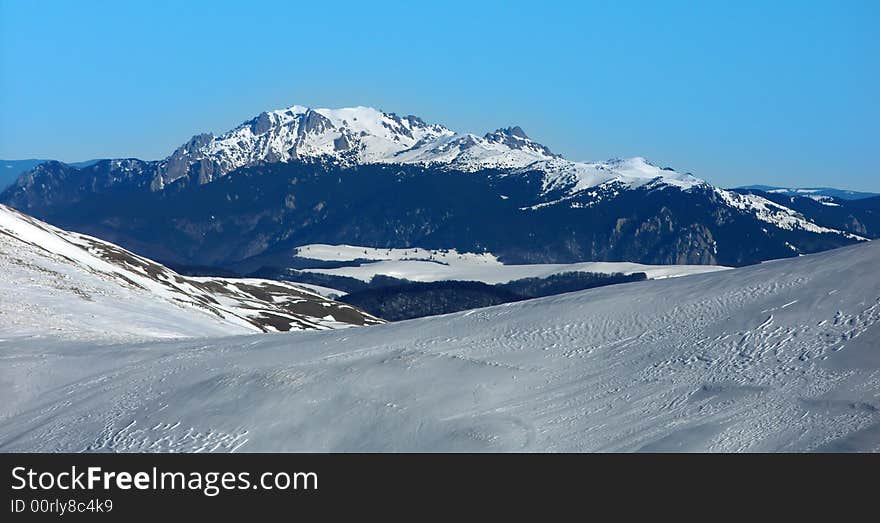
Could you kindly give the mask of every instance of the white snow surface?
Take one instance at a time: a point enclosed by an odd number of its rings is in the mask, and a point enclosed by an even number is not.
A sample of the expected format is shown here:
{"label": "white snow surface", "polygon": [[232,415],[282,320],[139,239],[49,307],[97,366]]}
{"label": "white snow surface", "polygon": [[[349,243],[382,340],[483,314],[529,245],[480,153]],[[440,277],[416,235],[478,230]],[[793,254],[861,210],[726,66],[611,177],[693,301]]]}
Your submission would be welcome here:
{"label": "white snow surface", "polygon": [[335,299],[348,293],[337,289],[324,286],[299,282],[294,285],[306,289],[326,298]]}
{"label": "white snow surface", "polygon": [[39,339],[9,338],[6,322],[0,331],[0,451],[201,452],[316,451],[880,451],[880,255],[880,244],[870,243],[723,272],[608,287],[453,314],[353,330],[265,334],[233,337],[111,344],[72,339],[49,330]]}
{"label": "white snow surface", "polygon": [[[268,314],[275,318],[274,324],[289,320],[291,329],[322,329],[348,327],[350,323],[335,320],[332,315],[353,310],[350,306],[328,300],[316,292],[284,282],[250,279],[184,277],[165,267],[102,240],[56,228],[0,204],[0,337],[62,337],[69,340],[81,339],[110,341],[243,334],[276,329],[261,318]],[[290,312],[302,301],[326,306],[320,317]]]}
{"label": "white snow surface", "polygon": [[684,276],[729,269],[728,267],[708,265],[649,265],[627,262],[585,262],[565,264],[547,264],[505,265],[492,254],[459,253],[455,250],[432,250],[417,248],[404,248],[386,249],[344,245],[311,244],[296,248],[296,256],[320,260],[337,261],[370,260],[356,266],[327,269],[304,269],[300,271],[350,277],[369,282],[375,275],[381,275],[421,282],[457,280],[464,281],[477,281],[489,284],[503,283],[525,278],[542,278],[566,272],[586,272],[606,274],[618,273],[629,274],[643,271],[649,279],[657,279]]}
{"label": "white snow surface", "polygon": [[570,162],[560,159],[549,160],[532,166],[555,173],[555,176],[545,178],[545,190],[567,187],[570,195],[593,187],[616,183],[629,188],[641,187],[650,183],[657,183],[685,190],[698,186],[709,186],[706,182],[689,174],[682,173],[669,169],[662,169],[650,163],[643,156],[624,159],[614,159],[602,162]]}
{"label": "white snow surface", "polygon": [[402,118],[367,107],[358,107],[335,109],[310,109],[299,105],[263,113],[254,120],[266,122],[264,127],[247,122],[213,140],[203,149],[205,154],[219,161],[226,171],[261,161],[288,161],[292,159],[328,156],[360,163],[370,163],[383,161],[404,150],[409,149],[424,141],[432,141],[455,133],[439,125],[428,125],[411,118]]}
{"label": "white snow surface", "polygon": [[381,248],[349,245],[343,244],[336,245],[326,244],[309,244],[297,247],[294,251],[296,256],[317,260],[328,261],[352,261],[361,259],[370,260],[428,260],[440,263],[446,263],[459,262],[473,264],[499,264],[497,257],[490,253],[460,253],[455,249],[428,249],[416,247],[404,248]]}

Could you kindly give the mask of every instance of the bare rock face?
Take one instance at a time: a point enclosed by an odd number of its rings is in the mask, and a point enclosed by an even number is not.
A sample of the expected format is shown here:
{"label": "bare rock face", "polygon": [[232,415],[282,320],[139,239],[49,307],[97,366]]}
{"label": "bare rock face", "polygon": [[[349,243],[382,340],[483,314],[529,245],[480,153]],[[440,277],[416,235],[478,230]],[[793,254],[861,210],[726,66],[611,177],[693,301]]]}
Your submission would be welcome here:
{"label": "bare rock face", "polygon": [[344,151],[348,150],[352,148],[352,144],[347,135],[344,134],[334,140],[334,150],[339,151]]}
{"label": "bare rock face", "polygon": [[336,128],[328,118],[313,110],[309,109],[300,117],[300,124],[298,127],[300,136],[304,136],[307,134],[320,134]]}
{"label": "bare rock face", "polygon": [[263,112],[250,122],[250,126],[252,133],[256,135],[260,135],[264,134],[270,130],[274,123],[272,118],[268,112]]}
{"label": "bare rock face", "polygon": [[166,159],[158,164],[155,175],[151,183],[151,190],[160,190],[166,185],[184,177],[194,174],[201,183],[206,183],[212,179],[216,168],[208,157],[203,152],[204,147],[212,141],[214,137],[211,133],[194,135],[189,141],[178,148]]}

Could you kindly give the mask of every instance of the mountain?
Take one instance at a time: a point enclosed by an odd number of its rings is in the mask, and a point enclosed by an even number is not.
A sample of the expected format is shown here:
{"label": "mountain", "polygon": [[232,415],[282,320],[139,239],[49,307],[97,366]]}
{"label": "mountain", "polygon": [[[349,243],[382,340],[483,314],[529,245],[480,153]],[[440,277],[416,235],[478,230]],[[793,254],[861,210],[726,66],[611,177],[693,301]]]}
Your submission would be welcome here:
{"label": "mountain", "polygon": [[[49,160],[28,159],[26,160],[0,160],[0,191],[13,184],[20,175]],[[70,165],[74,167],[85,167],[98,162],[100,160],[89,160],[87,161],[71,163]]]}
{"label": "mountain", "polygon": [[48,332],[69,340],[99,338],[111,340],[145,338],[243,334],[255,332],[326,329],[381,323],[375,318],[348,305],[329,300],[303,287],[271,280],[184,277],[159,264],[96,238],[61,230],[0,205],[0,304],[0,319],[5,337],[41,337]]}
{"label": "mountain", "polygon": [[[827,252],[714,273],[619,285],[466,312],[345,331],[308,332],[167,341],[157,340],[101,346],[88,339],[74,341],[48,328],[40,338],[11,339],[8,322],[0,322],[0,354],[5,359],[0,389],[0,452],[40,451],[95,452],[419,451],[696,451],[721,452],[880,451],[880,401],[878,397],[880,326],[880,244],[873,242]],[[120,315],[107,319],[123,325],[129,318]]]}
{"label": "mountain", "polygon": [[456,249],[460,252],[491,253],[506,263],[567,263],[585,261],[622,261],[652,264],[706,264],[735,266],[825,250],[878,237],[880,230],[857,219],[863,227],[826,223],[760,194],[729,191],[668,167],[657,167],[641,157],[590,163],[567,161],[514,125],[479,136],[454,131],[413,116],[400,116],[368,108],[314,109],[298,106],[264,113],[219,136],[199,134],[161,161],[114,159],[80,169],[53,161],[36,166],[0,195],[0,201],[58,226],[103,238],[150,257],[173,265],[215,267],[246,274],[268,268],[287,269],[299,246],[320,243],[392,248]]}
{"label": "mountain", "polygon": [[831,197],[846,200],[854,200],[880,196],[880,194],[823,187],[801,188],[786,188],[774,186],[758,185],[750,185],[736,188],[743,190],[756,190],[768,193],[778,194],[788,196],[799,196],[813,198]]}
{"label": "mountain", "polygon": [[870,237],[876,237],[876,231],[880,230],[880,196],[868,197],[856,199],[848,199],[831,196],[810,195],[806,196],[790,195],[782,193],[766,192],[753,189],[736,189],[737,193],[754,195],[784,206],[811,218],[814,222],[830,228],[848,231],[854,234]]}
{"label": "mountain", "polygon": [[0,189],[4,189],[13,183],[21,174],[30,170],[47,160],[32,160],[0,160]]}

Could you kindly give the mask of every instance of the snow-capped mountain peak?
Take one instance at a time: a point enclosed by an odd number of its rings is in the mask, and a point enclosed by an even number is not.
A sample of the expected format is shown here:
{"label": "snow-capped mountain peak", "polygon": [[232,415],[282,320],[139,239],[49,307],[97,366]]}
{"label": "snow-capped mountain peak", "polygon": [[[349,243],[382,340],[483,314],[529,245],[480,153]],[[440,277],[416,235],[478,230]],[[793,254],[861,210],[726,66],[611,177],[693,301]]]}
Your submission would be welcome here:
{"label": "snow-capped mountain peak", "polygon": [[654,181],[660,181],[668,185],[672,185],[683,189],[687,189],[697,185],[705,184],[706,182],[688,173],[681,173],[671,168],[666,167],[662,168],[651,163],[646,159],[639,156],[625,159],[613,159],[603,163],[610,169],[618,173],[620,177],[634,182],[643,181],[647,182]]}
{"label": "snow-capped mountain peak", "polygon": [[152,186],[155,191],[184,176],[195,176],[199,183],[206,183],[239,168],[256,164],[321,159],[347,166],[372,163],[413,164],[466,172],[497,170],[505,174],[535,170],[544,172],[544,190],[563,189],[571,193],[608,182],[618,182],[628,187],[637,187],[653,182],[686,190],[704,182],[690,175],[656,167],[640,157],[595,163],[571,162],[532,139],[518,126],[500,128],[482,135],[455,132],[439,124],[430,124],[413,115],[402,116],[363,106],[332,109],[295,105],[284,109],[264,112],[219,136],[208,134],[197,135],[162,162]]}
{"label": "snow-capped mountain peak", "polygon": [[328,108],[315,109],[295,105],[284,109],[264,112],[221,135],[204,134],[196,135],[163,161],[153,185],[154,191],[182,177],[195,175],[200,183],[205,183],[241,167],[263,163],[288,162],[293,160],[326,159],[345,165],[377,163],[407,163],[444,166],[455,170],[472,171],[483,169],[513,169],[522,168],[539,161],[560,158],[543,145],[533,140],[518,126],[499,129],[481,136],[467,133],[457,133],[439,124],[430,124],[418,117],[410,115],[402,116],[368,107]]}
{"label": "snow-capped mountain peak", "polygon": [[378,163],[389,160],[402,151],[455,134],[441,125],[429,125],[416,116],[400,116],[367,107],[355,107],[335,109],[320,108],[316,109],[295,105],[285,109],[264,112],[229,131],[216,137],[209,134],[197,135],[165,160],[158,185],[162,186],[184,176],[191,175],[195,168],[201,184],[241,167],[262,163],[286,162],[297,159],[316,158],[329,158],[344,164]]}

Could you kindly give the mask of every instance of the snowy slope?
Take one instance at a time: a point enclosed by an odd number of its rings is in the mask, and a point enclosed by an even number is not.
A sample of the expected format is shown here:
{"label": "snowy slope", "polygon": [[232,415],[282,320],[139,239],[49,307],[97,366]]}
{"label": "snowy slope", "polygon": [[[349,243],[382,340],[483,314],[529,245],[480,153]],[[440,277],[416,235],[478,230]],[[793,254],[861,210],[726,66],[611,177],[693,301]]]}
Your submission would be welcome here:
{"label": "snowy slope", "polygon": [[515,451],[737,451],[880,450],[880,272],[880,245],[872,243],[722,272],[608,287],[507,305],[356,330],[265,335],[98,347],[61,338],[0,341],[0,451],[340,451],[344,450]]}
{"label": "snowy slope", "polygon": [[457,280],[462,281],[477,281],[489,284],[503,283],[525,278],[545,278],[555,274],[570,272],[585,272],[607,274],[619,273],[628,274],[643,272],[650,279],[676,277],[724,270],[728,267],[708,265],[649,265],[625,262],[586,262],[566,264],[547,264],[505,265],[491,254],[460,253],[455,250],[431,250],[416,248],[383,249],[344,245],[312,244],[298,247],[295,252],[298,257],[327,261],[345,261],[366,260],[355,266],[332,268],[301,269],[301,271],[351,277],[368,282],[377,275],[424,282]]}
{"label": "snowy slope", "polygon": [[347,305],[328,300],[316,293],[288,283],[260,280],[184,277],[163,266],[106,242],[87,236],[61,230],[0,205],[0,336],[43,336],[55,333],[68,339],[117,339],[240,334],[263,331],[334,328],[376,322],[374,318]]}

